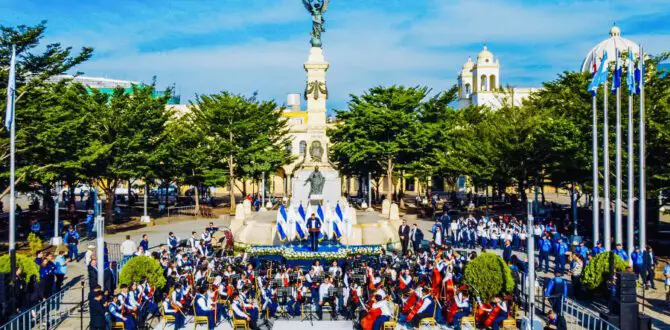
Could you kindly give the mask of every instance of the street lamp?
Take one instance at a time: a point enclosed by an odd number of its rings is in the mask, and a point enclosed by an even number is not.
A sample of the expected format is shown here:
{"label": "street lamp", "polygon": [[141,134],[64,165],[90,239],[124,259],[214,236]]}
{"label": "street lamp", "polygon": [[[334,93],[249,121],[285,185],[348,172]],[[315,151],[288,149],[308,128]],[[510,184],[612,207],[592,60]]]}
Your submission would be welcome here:
{"label": "street lamp", "polygon": [[61,196],[60,189],[61,185],[59,181],[56,184],[54,197],[54,233],[51,242],[52,245],[57,246],[63,244],[62,239],[59,234],[59,210],[60,194]]}

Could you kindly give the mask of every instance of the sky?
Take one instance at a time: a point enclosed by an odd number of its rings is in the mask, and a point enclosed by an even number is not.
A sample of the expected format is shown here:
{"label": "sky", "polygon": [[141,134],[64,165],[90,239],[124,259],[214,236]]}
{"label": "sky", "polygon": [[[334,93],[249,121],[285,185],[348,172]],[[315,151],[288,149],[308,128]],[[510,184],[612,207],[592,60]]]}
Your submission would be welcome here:
{"label": "sky", "polygon": [[[360,94],[369,88],[380,85],[427,85],[435,91],[446,90],[456,83],[457,75],[468,56],[475,58],[485,43],[500,61],[502,85],[537,88],[564,70],[578,70],[585,55],[594,45],[608,37],[608,31],[614,22],[622,29],[622,36],[642,44],[647,52],[654,54],[670,50],[670,0],[590,1],[553,0],[533,1],[525,0],[332,0],[326,14],[326,31],[322,39],[326,59],[331,65],[327,75],[330,96],[328,109],[344,109],[350,94]],[[58,42],[78,48],[84,46],[94,47],[94,57],[74,70],[86,75],[149,82],[156,75],[159,88],[174,85],[184,104],[196,96],[225,90],[249,95],[257,91],[260,99],[274,99],[280,104],[285,103],[287,93],[300,93],[304,88],[306,74],[302,66],[308,55],[311,18],[299,0],[87,0],[0,0],[0,25],[11,26],[20,24],[33,25],[47,19],[45,43]]]}

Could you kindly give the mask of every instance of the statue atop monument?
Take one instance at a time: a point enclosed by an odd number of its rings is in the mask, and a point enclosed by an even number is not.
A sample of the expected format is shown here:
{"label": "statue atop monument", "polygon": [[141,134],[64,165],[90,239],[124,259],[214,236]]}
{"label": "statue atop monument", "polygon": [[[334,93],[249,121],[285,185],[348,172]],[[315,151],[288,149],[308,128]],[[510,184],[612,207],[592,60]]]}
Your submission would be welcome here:
{"label": "statue atop monument", "polygon": [[302,0],[303,3],[308,12],[312,15],[312,21],[311,42],[312,47],[322,47],[321,34],[326,31],[324,27],[325,21],[323,15],[327,10],[330,0]]}
{"label": "statue atop monument", "polygon": [[309,199],[314,195],[322,195],[325,182],[325,178],[319,171],[318,165],[316,166],[314,171],[310,174],[306,181],[304,185],[307,185],[307,183],[310,183],[310,190],[308,196]]}

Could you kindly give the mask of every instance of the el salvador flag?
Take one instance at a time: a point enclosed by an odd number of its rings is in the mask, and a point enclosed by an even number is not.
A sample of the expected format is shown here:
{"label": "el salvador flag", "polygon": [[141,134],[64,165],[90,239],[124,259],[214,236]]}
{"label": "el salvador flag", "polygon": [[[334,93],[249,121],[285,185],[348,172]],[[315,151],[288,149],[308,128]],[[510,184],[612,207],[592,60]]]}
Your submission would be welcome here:
{"label": "el salvador flag", "polygon": [[283,242],[287,240],[287,236],[284,227],[288,219],[286,211],[283,204],[282,204],[278,212],[277,217],[277,231],[279,238],[280,241]]}
{"label": "el salvador flag", "polygon": [[611,89],[612,93],[615,93],[621,86],[621,79],[622,69],[620,61],[620,54],[618,50],[617,49],[616,54],[615,65],[613,75],[612,87]]}
{"label": "el salvador flag", "polygon": [[636,92],[634,91],[636,90],[635,85],[635,79],[634,75],[635,69],[635,62],[632,49],[630,47],[629,49],[628,55],[627,82],[627,86],[629,94],[630,95],[631,95]]}
{"label": "el salvador flag", "polygon": [[335,234],[338,239],[342,237],[341,231],[339,227],[343,219],[343,215],[339,203],[337,203],[335,210],[336,216],[333,222],[333,229]]}
{"label": "el salvador flag", "polygon": [[322,227],[321,225],[321,230],[319,233],[318,239],[321,241],[322,240],[325,238],[324,231],[326,231],[325,220],[323,209],[322,210],[321,204],[318,204],[316,215],[316,217],[321,221]]}
{"label": "el salvador flag", "polygon": [[306,213],[302,205],[303,204],[300,204],[298,210],[299,215],[303,222],[304,221],[306,220]]}
{"label": "el salvador flag", "polygon": [[644,54],[642,50],[640,48],[640,52],[636,70],[635,71],[636,88],[635,91],[636,94],[639,95],[641,91],[640,89],[644,84]]}

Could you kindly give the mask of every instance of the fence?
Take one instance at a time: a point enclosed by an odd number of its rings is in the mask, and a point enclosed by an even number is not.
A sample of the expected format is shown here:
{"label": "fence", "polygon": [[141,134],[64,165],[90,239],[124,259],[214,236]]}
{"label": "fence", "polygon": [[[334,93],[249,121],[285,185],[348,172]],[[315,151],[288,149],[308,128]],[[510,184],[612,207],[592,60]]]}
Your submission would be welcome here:
{"label": "fence", "polygon": [[619,330],[619,328],[604,319],[597,313],[581,305],[572,299],[565,297],[562,302],[561,310],[561,314],[566,320],[567,329],[577,329],[600,330]]}
{"label": "fence", "polygon": [[191,205],[187,206],[167,207],[167,217],[174,216],[183,215],[196,216],[195,209],[195,205]]}
{"label": "fence", "polygon": [[80,326],[83,330],[84,296],[84,281],[80,283],[81,291],[81,301],[77,302],[66,302],[66,295],[68,291],[76,289],[74,285],[69,285],[45,300],[42,301],[17,315],[0,327],[0,330],[29,330],[33,329],[48,330],[54,329],[59,326],[62,322],[77,312],[75,307],[79,307]]}

